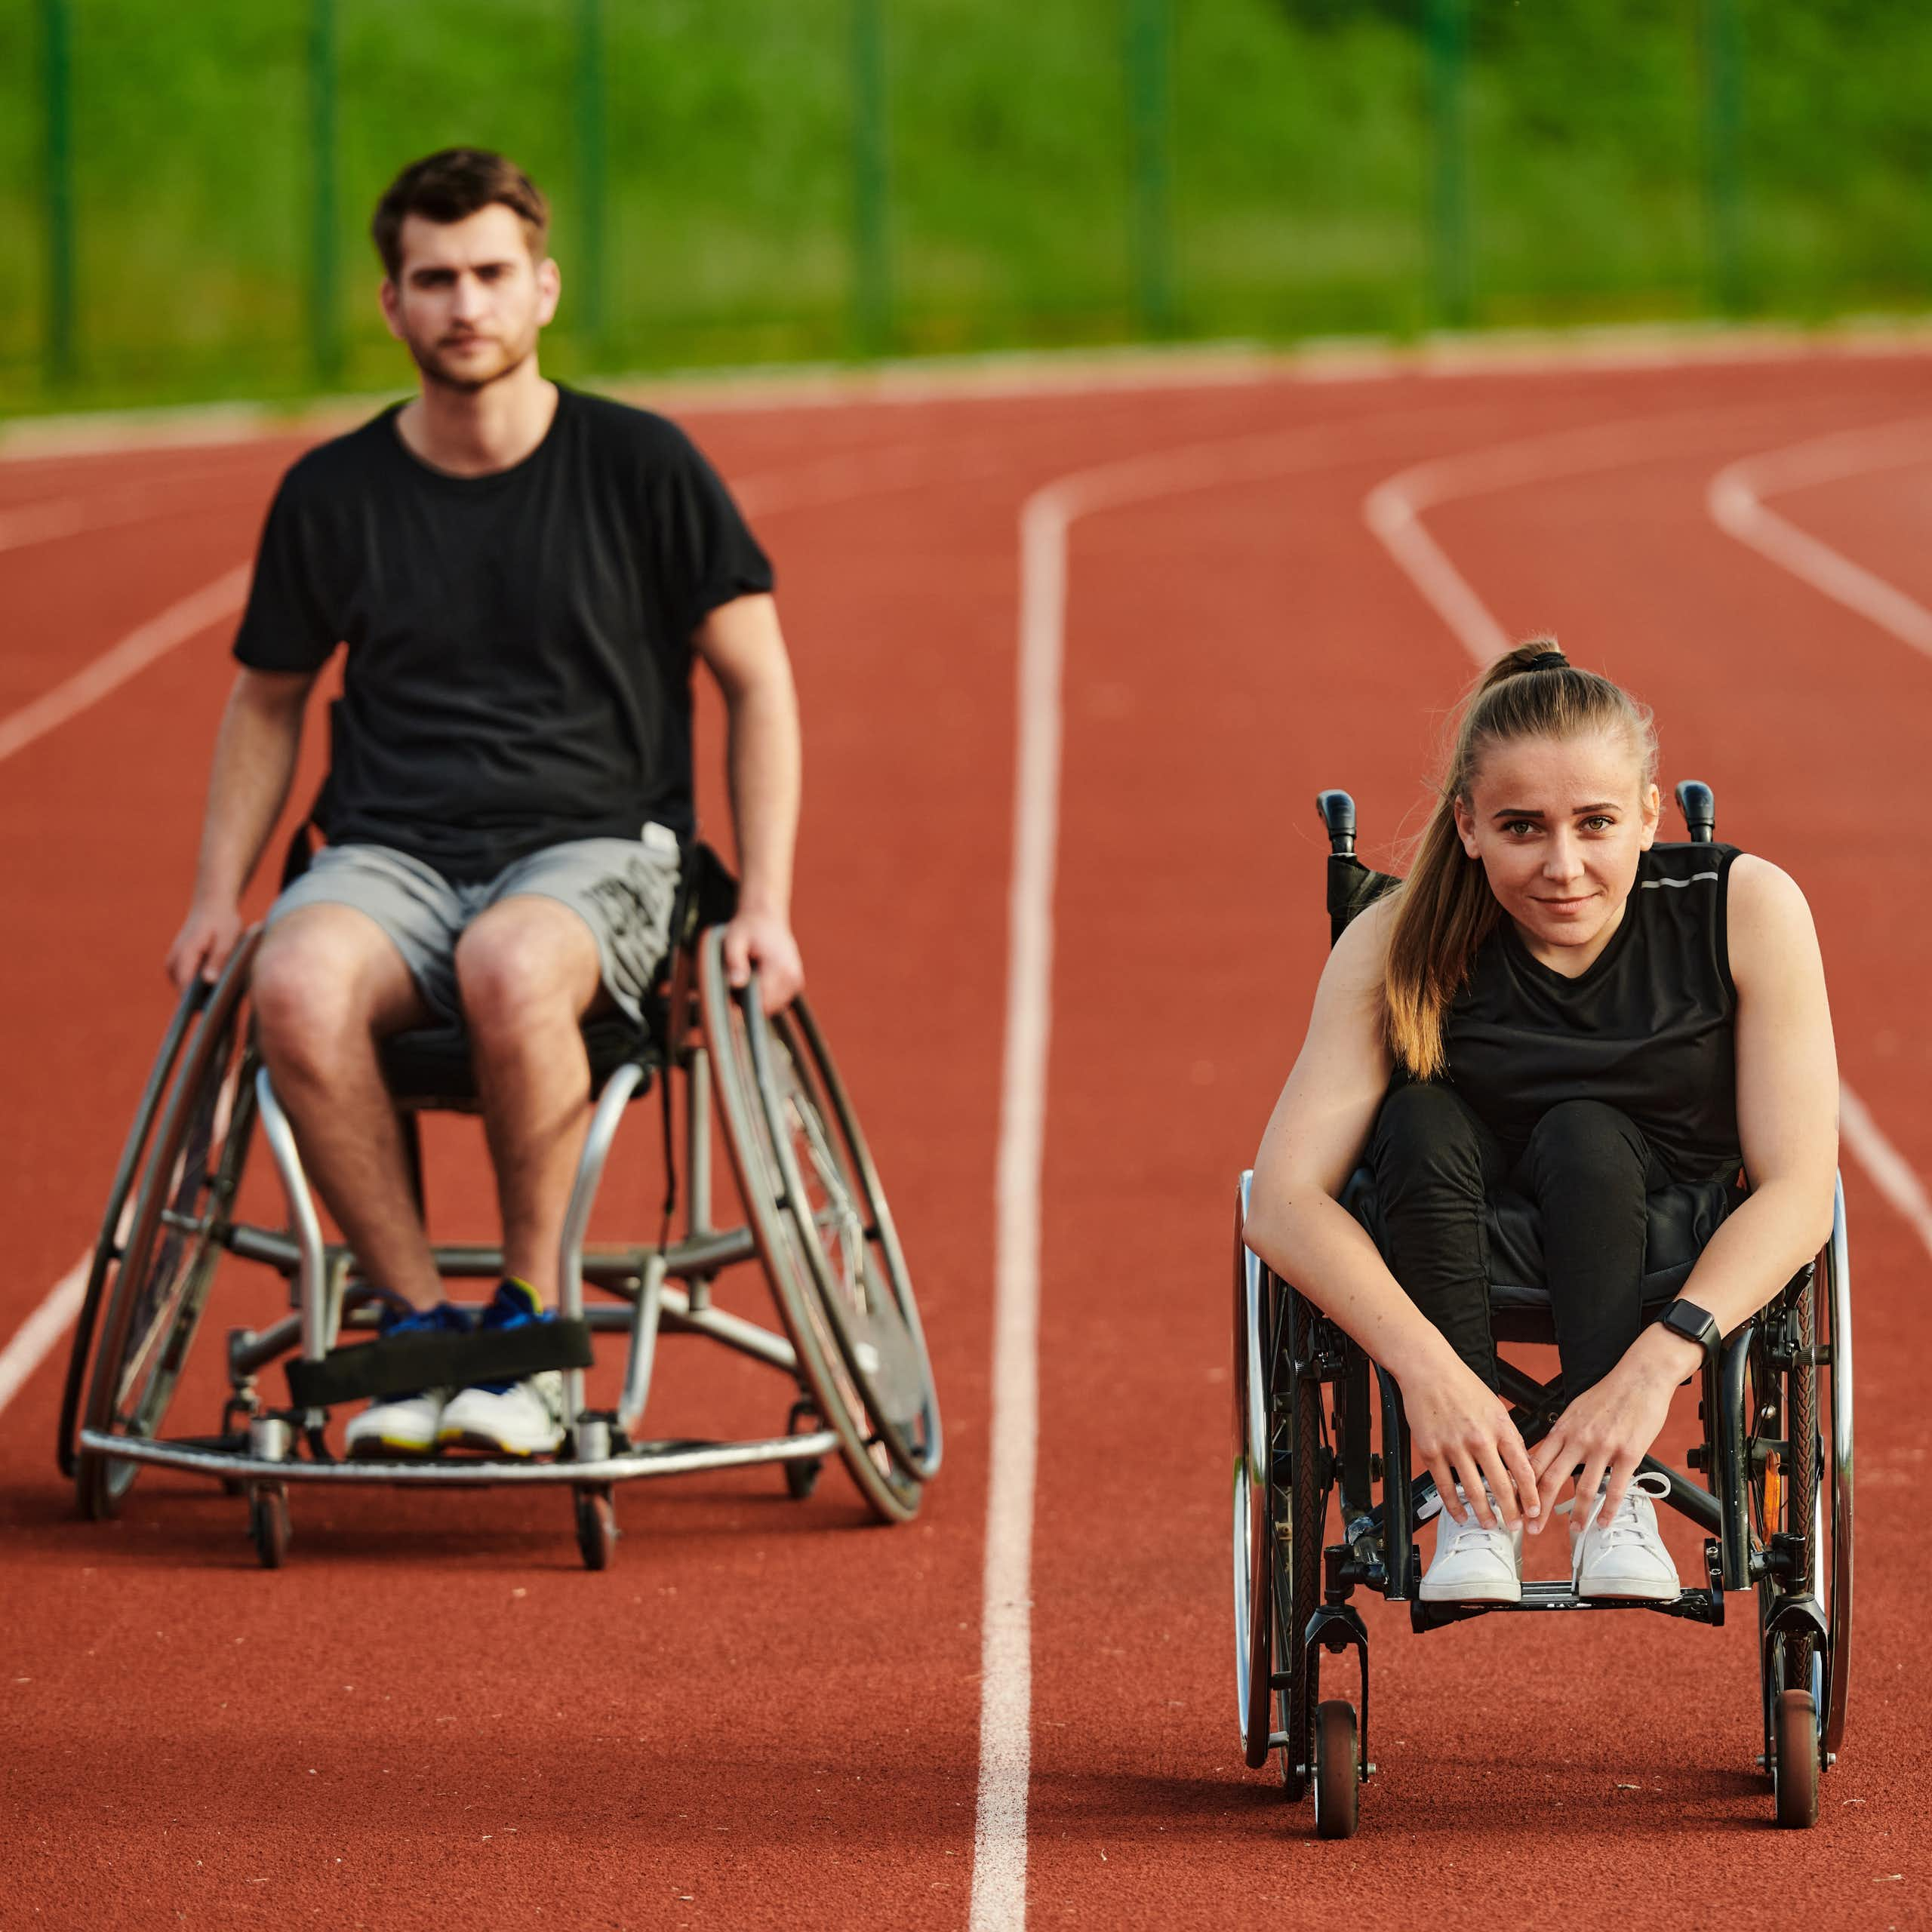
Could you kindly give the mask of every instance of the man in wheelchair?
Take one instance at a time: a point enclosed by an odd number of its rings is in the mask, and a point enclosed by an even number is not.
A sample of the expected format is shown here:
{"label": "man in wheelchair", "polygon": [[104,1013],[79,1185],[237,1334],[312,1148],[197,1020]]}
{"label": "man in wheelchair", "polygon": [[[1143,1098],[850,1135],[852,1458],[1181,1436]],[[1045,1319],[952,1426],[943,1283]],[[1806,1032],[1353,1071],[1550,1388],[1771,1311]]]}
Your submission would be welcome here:
{"label": "man in wheelchair", "polygon": [[[439,1022],[466,1029],[501,1208],[505,1275],[480,1322],[508,1327],[543,1318],[557,1286],[560,1232],[588,1118],[591,1078],[580,1023],[607,1010],[638,1022],[667,946],[682,848],[693,834],[690,666],[694,650],[718,681],[730,715],[730,783],[742,879],[724,954],[734,985],[757,968],[767,1011],[783,1007],[803,982],[788,911],[801,762],[795,695],[767,561],[716,474],[681,432],[661,417],[568,389],[540,376],[537,344],[560,298],[543,197],[501,156],[457,149],[405,168],[375,211],[384,317],[420,373],[417,396],[303,457],[285,475],[269,512],[235,652],[241,666],[218,734],[192,907],[168,959],[176,984],[217,974],[243,930],[238,903],[288,797],[309,691],[339,645],[346,645],[342,694],[331,707],[331,767],[314,816],[328,844],[275,901],[252,972],[258,1043],[312,1180],[368,1280],[387,1294],[384,1334],[467,1327],[469,1318],[445,1300],[377,1048],[385,1037]],[[519,1456],[555,1451],[564,1433],[561,1376],[549,1370],[512,1382],[380,1398],[348,1426],[351,1453],[389,1457],[457,1445]]]}
{"label": "man in wheelchair", "polygon": [[[1657,848],[1657,745],[1649,715],[1620,688],[1537,639],[1499,659],[1466,707],[1441,795],[1406,881],[1364,909],[1339,937],[1318,987],[1307,1036],[1260,1149],[1245,1225],[1246,1244],[1395,1379],[1416,1450],[1444,1500],[1435,1551],[1418,1592],[1426,1603],[1512,1603],[1522,1598],[1523,1532],[1548,1527],[1562,1483],[1574,1475],[1571,1587],[1579,1598],[1674,1600],[1680,1585],[1638,1466],[1661,1432],[1675,1389],[1817,1253],[1833,1226],[1838,1085],[1820,949],[1803,895],[1766,860],[1709,842]],[[1502,1397],[1491,1327],[1488,1213],[1504,1192],[1526,1199],[1537,1224],[1561,1366],[1563,1407],[1532,1451]],[[1680,1287],[1645,1298],[1647,1216],[1671,1190],[1681,1192],[1706,1238]],[[1365,1161],[1374,1195],[1352,1213],[1342,1197]]]}

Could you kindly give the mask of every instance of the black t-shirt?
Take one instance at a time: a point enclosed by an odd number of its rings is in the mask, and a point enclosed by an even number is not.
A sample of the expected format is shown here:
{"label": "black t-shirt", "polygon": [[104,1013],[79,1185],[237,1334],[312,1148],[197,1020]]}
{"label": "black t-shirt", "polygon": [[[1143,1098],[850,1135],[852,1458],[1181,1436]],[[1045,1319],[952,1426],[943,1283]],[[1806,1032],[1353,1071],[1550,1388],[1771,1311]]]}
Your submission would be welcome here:
{"label": "black t-shirt", "polygon": [[1512,1163],[1519,1157],[1537,1120],[1567,1099],[1594,1098],[1618,1108],[1636,1124],[1676,1181],[1734,1177],[1742,1162],[1736,1101],[1735,1020],[1737,998],[1728,962],[1727,878],[1738,848],[1721,844],[1658,844],[1644,852],[1620,924],[1589,968],[1573,980],[1537,961],[1506,916],[1480,947],[1469,980],[1445,1017],[1447,1078],[1492,1130]]}
{"label": "black t-shirt", "polygon": [[395,408],[301,457],[285,475],[269,512],[234,654],[245,665],[265,671],[315,672],[346,642],[345,687],[331,713],[331,769],[315,817],[329,839],[395,846],[457,880],[485,879],[532,851],[575,838],[638,835],[649,820],[687,835],[693,828],[690,681],[694,630],[718,605],[773,587],[772,570],[718,476],[681,430],[662,417],[560,387],[554,423],[535,451],[509,469],[476,478],[445,475],[415,458],[397,433]]}

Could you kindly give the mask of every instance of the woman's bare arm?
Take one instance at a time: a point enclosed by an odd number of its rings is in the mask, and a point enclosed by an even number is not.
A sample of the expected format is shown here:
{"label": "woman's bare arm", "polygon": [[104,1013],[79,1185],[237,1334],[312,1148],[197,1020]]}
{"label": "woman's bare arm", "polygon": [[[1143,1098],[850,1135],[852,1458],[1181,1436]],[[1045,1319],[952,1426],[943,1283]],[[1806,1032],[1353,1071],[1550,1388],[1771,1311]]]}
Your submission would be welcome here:
{"label": "woman's bare arm", "polygon": [[[1768,1303],[1829,1237],[1837,1158],[1837,1066],[1820,954],[1808,906],[1795,882],[1768,861],[1746,854],[1734,860],[1727,884],[1730,962],[1738,995],[1736,1020],[1737,1109],[1749,1194],[1712,1235],[1680,1293],[1728,1333]],[[1662,1430],[1674,1389],[1702,1364],[1696,1343],[1655,1324],[1644,1329],[1613,1373],[1568,1406],[1534,1457],[1538,1476],[1582,1465],[1577,1494],[1589,1497],[1607,1473],[1606,1513],[1614,1510],[1637,1464]]]}
{"label": "woman's bare arm", "polygon": [[1380,1019],[1379,993],[1394,906],[1384,900],[1358,916],[1333,950],[1318,987],[1305,1043],[1274,1111],[1256,1161],[1245,1236],[1248,1245],[1393,1375],[1402,1389],[1414,1441],[1453,1512],[1454,1485],[1460,1481],[1481,1521],[1491,1521],[1481,1491],[1485,1480],[1512,1520],[1516,1500],[1534,1520],[1539,1509],[1528,1459],[1504,1403],[1461,1360],[1393,1277],[1369,1236],[1337,1198],[1360,1157],[1386,1089],[1390,1068]]}

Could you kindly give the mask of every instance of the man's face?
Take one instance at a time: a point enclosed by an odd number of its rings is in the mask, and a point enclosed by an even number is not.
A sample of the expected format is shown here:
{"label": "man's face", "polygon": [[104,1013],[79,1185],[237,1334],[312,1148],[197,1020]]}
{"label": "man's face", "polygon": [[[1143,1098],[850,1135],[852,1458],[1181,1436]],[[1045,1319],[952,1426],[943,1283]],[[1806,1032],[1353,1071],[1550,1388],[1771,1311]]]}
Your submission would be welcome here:
{"label": "man's face", "polygon": [[534,354],[539,333],[556,312],[560,277],[554,260],[533,261],[523,222],[510,207],[494,203],[456,223],[441,223],[415,214],[405,218],[400,232],[401,267],[396,279],[384,281],[381,294],[384,315],[392,333],[407,346],[423,374],[430,381],[460,391],[475,392],[513,371]]}

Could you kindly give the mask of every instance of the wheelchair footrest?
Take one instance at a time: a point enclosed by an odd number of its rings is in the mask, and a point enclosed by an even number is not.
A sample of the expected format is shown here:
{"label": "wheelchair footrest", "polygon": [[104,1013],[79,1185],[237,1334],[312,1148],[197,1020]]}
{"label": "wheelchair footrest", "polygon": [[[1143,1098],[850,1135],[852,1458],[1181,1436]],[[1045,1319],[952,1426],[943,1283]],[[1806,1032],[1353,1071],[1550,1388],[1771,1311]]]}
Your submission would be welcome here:
{"label": "wheelchair footrest", "polygon": [[544,1371],[585,1368],[592,1365],[591,1332],[587,1321],[558,1319],[464,1334],[431,1333],[394,1336],[335,1348],[318,1362],[292,1358],[285,1365],[291,1401],[299,1408],[325,1408],[343,1402],[438,1388],[460,1388],[478,1383],[515,1381]]}
{"label": "wheelchair footrest", "polygon": [[1411,1626],[1417,1632],[1484,1615],[1535,1612],[1635,1609],[1719,1626],[1723,1623],[1723,1592],[1701,1588],[1682,1589],[1675,1598],[1661,1600],[1608,1597],[1581,1598],[1565,1583],[1552,1582],[1525,1582],[1520,1602],[1461,1604],[1410,1600]]}

